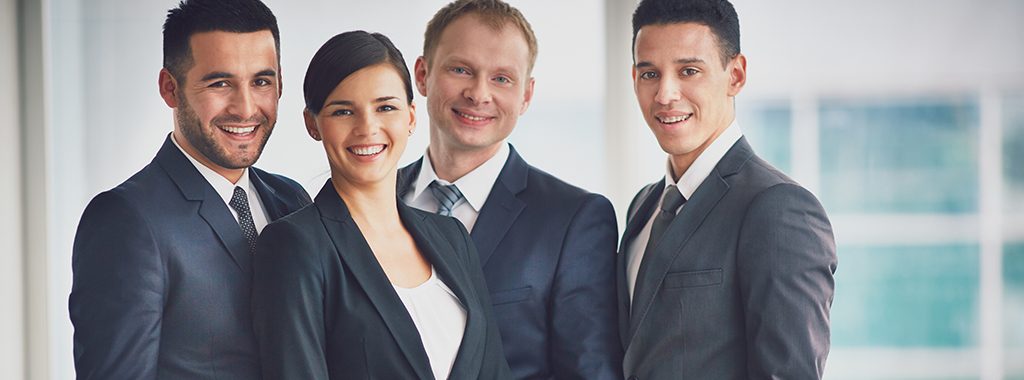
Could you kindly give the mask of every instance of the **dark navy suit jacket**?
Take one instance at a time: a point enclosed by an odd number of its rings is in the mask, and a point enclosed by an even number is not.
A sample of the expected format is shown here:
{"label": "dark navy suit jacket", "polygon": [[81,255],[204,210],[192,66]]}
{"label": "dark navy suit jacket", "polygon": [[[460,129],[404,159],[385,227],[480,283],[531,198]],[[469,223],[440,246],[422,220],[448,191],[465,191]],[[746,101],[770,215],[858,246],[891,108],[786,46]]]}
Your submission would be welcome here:
{"label": "dark navy suit jacket", "polygon": [[[613,208],[606,198],[572,186],[527,164],[511,146],[510,155],[479,214],[471,236],[476,245],[497,318],[506,357],[514,375],[521,379],[621,379],[622,350],[618,334],[615,280],[615,259],[617,228]],[[422,159],[400,170],[398,188],[400,199],[410,189],[420,171]]]}
{"label": "dark navy suit jacket", "polygon": [[[79,379],[259,379],[259,365],[250,312],[251,256],[239,225],[220,196],[168,137],[152,162],[119,186],[96,196],[87,207],[80,222],[73,249],[73,285],[69,303],[70,315],[74,328],[74,351],[76,371]],[[309,197],[298,184],[287,178],[250,168],[250,179],[260,196],[269,220],[275,220],[309,203]]]}
{"label": "dark navy suit jacket", "polygon": [[[329,180],[311,205],[267,226],[259,240],[254,268],[253,315],[265,379],[433,379],[431,367],[418,330],[339,195]],[[417,210],[399,203],[399,216],[426,260],[430,262],[439,277],[459,299],[467,314],[464,334],[449,376],[453,379],[511,379],[511,374],[503,356],[499,333],[489,306],[489,299],[475,250],[464,227],[455,219]]]}

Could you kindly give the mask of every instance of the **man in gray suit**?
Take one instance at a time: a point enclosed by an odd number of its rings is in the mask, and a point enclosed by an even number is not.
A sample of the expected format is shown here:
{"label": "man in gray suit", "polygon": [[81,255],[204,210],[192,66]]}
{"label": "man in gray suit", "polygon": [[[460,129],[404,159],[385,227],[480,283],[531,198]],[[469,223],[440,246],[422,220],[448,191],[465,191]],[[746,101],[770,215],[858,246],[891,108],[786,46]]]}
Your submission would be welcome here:
{"label": "man in gray suit", "polygon": [[702,378],[707,379],[812,379],[821,377],[829,348],[829,311],[832,301],[837,260],[830,222],[815,196],[753,153],[734,120],[734,100],[746,82],[746,58],[740,53],[738,17],[732,5],[726,0],[642,0],[633,16],[634,87],[644,118],[668,157],[666,176],[643,188],[632,201],[618,257],[620,331],[625,351],[624,374],[629,379]]}

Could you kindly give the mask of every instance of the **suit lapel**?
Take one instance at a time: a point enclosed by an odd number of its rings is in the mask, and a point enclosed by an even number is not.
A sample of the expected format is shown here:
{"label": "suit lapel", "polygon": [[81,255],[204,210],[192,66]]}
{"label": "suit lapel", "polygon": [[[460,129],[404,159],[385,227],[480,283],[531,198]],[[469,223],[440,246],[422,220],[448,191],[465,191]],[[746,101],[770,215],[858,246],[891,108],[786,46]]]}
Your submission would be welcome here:
{"label": "suit lapel", "polygon": [[659,198],[661,193],[664,188],[662,180],[646,187],[638,196],[639,206],[630,208],[627,221],[627,226],[623,236],[617,256],[617,281],[620,337],[625,348],[627,341],[629,329],[630,301],[626,275],[628,248],[632,240],[643,228]]}
{"label": "suit lapel", "polygon": [[265,183],[256,169],[249,168],[249,177],[251,182],[257,191],[264,208],[267,213],[268,221],[271,222],[281,217],[285,216],[288,212],[288,207],[275,190]]}
{"label": "suit lapel", "polygon": [[429,361],[414,323],[367,243],[332,184],[329,180],[317,196],[314,202],[319,210],[327,231],[341,259],[346,265],[377,311],[404,355],[419,378],[432,378]]}
{"label": "suit lapel", "polygon": [[515,196],[527,187],[528,166],[511,145],[508,159],[493,186],[473,228],[471,235],[480,256],[481,265],[486,266],[488,260],[526,205]]}
{"label": "suit lapel", "polygon": [[404,199],[406,195],[412,188],[412,187],[419,175],[424,157],[421,157],[420,159],[402,168],[398,171],[396,185],[397,183],[397,195],[400,201]]}
{"label": "suit lapel", "polygon": [[173,143],[169,135],[157,155],[155,160],[165,171],[187,200],[200,202],[198,214],[213,230],[233,260],[244,273],[251,273],[251,260],[248,243],[242,233],[238,223],[222,199],[188,159]]}
{"label": "suit lapel", "polygon": [[[459,254],[449,240],[439,233],[434,225],[426,221],[424,214],[416,212],[410,207],[400,203],[399,210],[403,223],[414,239],[421,252],[434,267],[440,279],[449,287],[460,301],[468,315],[462,341],[452,368],[450,378],[476,378],[483,362],[478,358],[481,354],[486,332],[486,326],[478,304],[476,291],[470,282],[468,273],[454,259]],[[441,254],[446,251],[450,254]]]}
{"label": "suit lapel", "polygon": [[726,179],[739,172],[753,154],[745,138],[741,138],[722,158],[716,166],[694,193],[666,230],[661,241],[654,247],[653,252],[645,254],[638,276],[638,280],[634,289],[633,306],[630,311],[629,342],[633,339],[651,306],[658,290],[676,258],[683,254],[683,250],[686,244],[707,217],[728,191],[730,187]]}

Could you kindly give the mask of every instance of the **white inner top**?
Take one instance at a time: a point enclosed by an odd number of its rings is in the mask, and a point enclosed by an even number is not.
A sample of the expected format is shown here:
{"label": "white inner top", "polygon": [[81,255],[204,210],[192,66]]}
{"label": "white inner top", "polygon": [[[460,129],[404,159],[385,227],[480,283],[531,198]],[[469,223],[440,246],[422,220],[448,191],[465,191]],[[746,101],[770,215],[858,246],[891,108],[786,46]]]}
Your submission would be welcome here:
{"label": "white inner top", "polygon": [[393,286],[413,321],[419,333],[435,379],[445,379],[449,376],[463,337],[467,319],[467,314],[462,304],[447,285],[437,277],[436,271],[431,266],[431,275],[425,282],[413,288],[404,288],[397,286]]}

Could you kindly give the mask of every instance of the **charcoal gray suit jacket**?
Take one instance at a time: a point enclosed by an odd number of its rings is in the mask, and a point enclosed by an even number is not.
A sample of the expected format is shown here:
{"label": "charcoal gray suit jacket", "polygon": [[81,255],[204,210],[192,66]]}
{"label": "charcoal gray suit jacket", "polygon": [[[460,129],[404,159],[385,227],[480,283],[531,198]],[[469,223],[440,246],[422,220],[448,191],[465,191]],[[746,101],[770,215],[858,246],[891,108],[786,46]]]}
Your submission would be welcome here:
{"label": "charcoal gray suit jacket", "polygon": [[634,198],[628,212],[627,227],[620,246],[617,269],[621,339],[625,350],[624,376],[629,379],[820,379],[829,349],[829,312],[833,297],[837,258],[831,225],[822,206],[812,194],[756,156],[743,137],[725,155],[676,216],[653,251],[644,254],[631,303],[625,280],[627,248],[653,213],[665,187],[663,178],[643,188]]}

